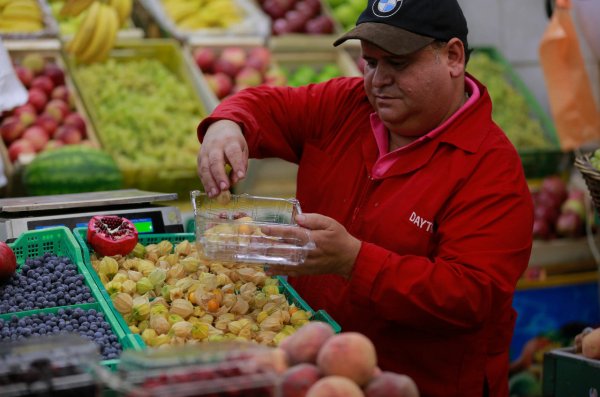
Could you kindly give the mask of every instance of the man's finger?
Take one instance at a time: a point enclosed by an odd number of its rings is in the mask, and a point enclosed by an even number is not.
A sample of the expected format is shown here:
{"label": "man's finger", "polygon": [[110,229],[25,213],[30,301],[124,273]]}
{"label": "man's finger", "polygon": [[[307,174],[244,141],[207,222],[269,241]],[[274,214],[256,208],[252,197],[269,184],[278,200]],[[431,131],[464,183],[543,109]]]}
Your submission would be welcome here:
{"label": "man's finger", "polygon": [[227,175],[225,171],[225,161],[223,155],[223,153],[217,150],[212,150],[208,155],[208,165],[210,172],[216,183],[219,191],[226,190],[230,187],[229,181]]}
{"label": "man's finger", "polygon": [[324,230],[328,228],[332,223],[332,219],[328,217],[319,214],[309,213],[303,213],[305,214],[300,214],[295,217],[296,222],[301,226],[308,229],[313,230]]}
{"label": "man's finger", "polygon": [[228,161],[232,168],[231,175],[231,179],[232,183],[236,183],[240,180],[244,178],[246,174],[248,161],[247,152],[242,149],[239,145],[229,145],[225,147],[225,155]]}
{"label": "man's finger", "polygon": [[207,159],[203,154],[199,154],[198,159],[198,174],[203,186],[205,191],[210,197],[215,196],[219,193],[216,182],[211,174]]}

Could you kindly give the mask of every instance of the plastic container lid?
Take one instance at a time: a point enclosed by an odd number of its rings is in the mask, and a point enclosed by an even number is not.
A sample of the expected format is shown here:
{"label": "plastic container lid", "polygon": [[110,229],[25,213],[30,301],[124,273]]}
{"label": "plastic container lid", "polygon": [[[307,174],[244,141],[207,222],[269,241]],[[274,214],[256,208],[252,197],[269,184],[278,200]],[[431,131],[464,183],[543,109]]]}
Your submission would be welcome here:
{"label": "plastic container lid", "polygon": [[196,241],[207,258],[219,261],[263,264],[270,265],[299,265],[304,261],[308,252],[315,247],[308,230],[296,225],[294,217],[302,212],[298,200],[253,196],[245,194],[231,196],[229,202],[209,198],[204,192],[192,191],[191,196],[196,226]]}

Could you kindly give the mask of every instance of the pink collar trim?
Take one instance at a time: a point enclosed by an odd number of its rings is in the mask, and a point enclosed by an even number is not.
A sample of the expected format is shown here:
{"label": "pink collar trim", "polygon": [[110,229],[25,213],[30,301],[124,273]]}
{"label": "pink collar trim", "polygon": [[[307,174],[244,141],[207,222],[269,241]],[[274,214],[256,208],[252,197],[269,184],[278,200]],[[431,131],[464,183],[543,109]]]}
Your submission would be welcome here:
{"label": "pink collar trim", "polygon": [[378,159],[373,168],[373,176],[376,178],[382,177],[385,173],[392,165],[401,152],[420,144],[424,141],[430,140],[441,134],[458,117],[467,109],[475,103],[480,97],[480,92],[475,82],[467,76],[465,76],[465,90],[469,95],[468,100],[454,114],[433,130],[407,145],[390,152],[389,151],[389,135],[387,129],[375,113],[370,114],[370,121],[379,152]]}

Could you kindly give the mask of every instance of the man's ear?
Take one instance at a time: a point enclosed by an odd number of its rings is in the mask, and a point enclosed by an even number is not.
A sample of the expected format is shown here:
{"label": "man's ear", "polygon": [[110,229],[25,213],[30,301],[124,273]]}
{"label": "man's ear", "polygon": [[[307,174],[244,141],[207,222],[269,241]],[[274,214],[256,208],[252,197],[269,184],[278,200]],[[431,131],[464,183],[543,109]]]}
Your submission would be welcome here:
{"label": "man's ear", "polygon": [[465,68],[465,52],[466,50],[461,40],[457,38],[453,38],[446,44],[446,49],[447,53],[449,70],[452,77],[458,77],[464,74]]}

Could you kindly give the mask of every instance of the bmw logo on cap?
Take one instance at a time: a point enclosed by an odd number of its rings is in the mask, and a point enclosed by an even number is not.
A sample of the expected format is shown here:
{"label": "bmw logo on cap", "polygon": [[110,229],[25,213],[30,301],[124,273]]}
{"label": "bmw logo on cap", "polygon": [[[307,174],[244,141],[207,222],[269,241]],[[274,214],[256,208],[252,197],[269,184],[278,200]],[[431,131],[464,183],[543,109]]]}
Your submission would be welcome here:
{"label": "bmw logo on cap", "polygon": [[373,14],[379,17],[389,17],[395,14],[402,6],[403,0],[376,0],[373,4]]}

